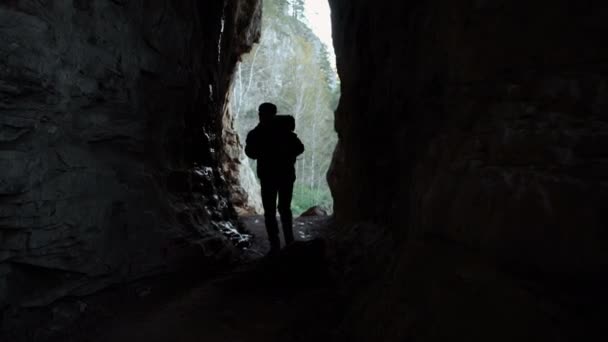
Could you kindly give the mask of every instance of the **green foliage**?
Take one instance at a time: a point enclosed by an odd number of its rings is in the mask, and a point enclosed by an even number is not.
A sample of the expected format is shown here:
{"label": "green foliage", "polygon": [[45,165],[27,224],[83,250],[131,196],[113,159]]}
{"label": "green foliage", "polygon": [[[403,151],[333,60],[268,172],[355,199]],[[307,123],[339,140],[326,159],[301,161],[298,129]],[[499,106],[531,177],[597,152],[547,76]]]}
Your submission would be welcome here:
{"label": "green foliage", "polygon": [[303,16],[304,4],[303,0],[265,0],[262,27],[262,36],[259,44],[254,47],[251,53],[245,56],[237,68],[229,103],[241,141],[245,141],[246,134],[258,123],[257,108],[261,102],[274,102],[278,107],[279,113],[292,114],[296,120],[296,132],[305,145],[306,151],[298,160],[296,165],[297,177],[294,194],[294,209],[297,213],[315,205],[324,205],[331,208],[331,197],[325,178],[337,140],[334,128],[334,113],[340,94],[338,77],[329,60],[328,49],[302,20]]}
{"label": "green foliage", "polygon": [[294,188],[294,195],[291,207],[295,216],[299,215],[308,209],[314,206],[319,206],[331,213],[333,201],[330,193],[328,189],[320,188],[311,188],[298,184]]}

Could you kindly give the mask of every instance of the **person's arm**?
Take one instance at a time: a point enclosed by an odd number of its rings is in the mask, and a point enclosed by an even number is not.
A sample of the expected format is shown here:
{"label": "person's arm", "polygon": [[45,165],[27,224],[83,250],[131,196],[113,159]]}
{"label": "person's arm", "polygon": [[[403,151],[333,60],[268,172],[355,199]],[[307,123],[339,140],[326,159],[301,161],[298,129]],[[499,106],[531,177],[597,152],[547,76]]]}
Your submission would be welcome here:
{"label": "person's arm", "polygon": [[257,159],[259,156],[259,144],[256,138],[256,133],[255,129],[248,133],[246,140],[245,153],[249,158],[253,159]]}
{"label": "person's arm", "polygon": [[294,132],[292,136],[292,140],[291,144],[293,156],[296,157],[303,153],[305,149],[304,150],[304,146],[301,141]]}

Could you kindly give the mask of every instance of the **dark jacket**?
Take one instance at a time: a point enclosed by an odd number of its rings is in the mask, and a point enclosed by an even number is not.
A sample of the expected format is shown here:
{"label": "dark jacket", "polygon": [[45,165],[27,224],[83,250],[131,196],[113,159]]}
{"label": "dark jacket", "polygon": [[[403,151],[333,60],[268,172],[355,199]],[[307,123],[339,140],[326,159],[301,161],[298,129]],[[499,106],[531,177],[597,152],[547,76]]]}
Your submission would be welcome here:
{"label": "dark jacket", "polygon": [[260,179],[281,180],[286,180],[295,181],[295,163],[297,156],[304,152],[304,147],[302,143],[295,133],[271,124],[258,124],[253,130],[248,133],[246,141],[245,152],[247,156],[258,161],[257,166],[257,174]]}

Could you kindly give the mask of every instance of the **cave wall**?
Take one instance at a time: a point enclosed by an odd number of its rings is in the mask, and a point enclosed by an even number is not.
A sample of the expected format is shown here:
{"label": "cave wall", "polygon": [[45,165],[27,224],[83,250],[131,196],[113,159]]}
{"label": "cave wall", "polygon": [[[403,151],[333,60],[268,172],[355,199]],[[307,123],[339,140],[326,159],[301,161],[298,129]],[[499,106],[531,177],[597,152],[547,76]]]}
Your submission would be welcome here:
{"label": "cave wall", "polygon": [[224,108],[222,138],[225,152],[222,161],[222,170],[228,180],[231,195],[232,203],[239,216],[258,215],[263,214],[263,207],[261,197],[261,188],[255,172],[250,165],[249,160],[244,151],[244,142],[240,141],[238,133],[235,127],[235,122],[233,114],[230,110],[228,103],[231,94],[227,93],[226,102]]}
{"label": "cave wall", "polygon": [[[511,276],[498,276],[499,270],[512,269],[532,278],[531,284],[552,279],[550,286],[577,283],[584,293],[583,279],[605,280],[608,255],[608,46],[606,39],[608,8],[603,1],[398,1],[330,0],[338,68],[342,84],[342,97],[335,117],[339,141],[328,177],[334,198],[338,235],[360,244],[345,246],[358,268],[367,262],[372,274],[384,281],[360,303],[353,340],[402,340],[407,336],[421,340],[444,340],[456,336],[473,339],[512,340],[534,336],[547,340],[566,339],[558,330],[574,323],[549,316],[564,308],[550,299],[540,300]],[[530,333],[546,329],[546,335]]]}
{"label": "cave wall", "polygon": [[567,1],[506,2],[432,1],[424,4],[410,1],[372,4],[362,1],[337,1],[331,1],[334,14],[334,35],[343,94],[336,117],[340,142],[329,177],[334,191],[336,215],[341,222],[372,221],[398,230],[401,236],[437,235],[493,253],[548,269],[578,269],[606,265],[608,255],[606,251],[608,198],[606,152],[608,148],[608,85],[606,60],[608,53],[605,35],[607,7],[598,1],[575,2]]}
{"label": "cave wall", "polygon": [[200,266],[212,261],[229,258],[233,253],[228,236],[236,236],[235,212],[230,203],[229,185],[219,166],[223,154],[222,133],[222,110],[235,61],[258,39],[261,12],[258,0],[236,1],[159,1],[62,0],[54,1],[13,0],[0,3],[0,247],[0,307],[7,305],[37,306],[47,304],[62,296],[86,294],[110,284],[177,269],[187,263]]}

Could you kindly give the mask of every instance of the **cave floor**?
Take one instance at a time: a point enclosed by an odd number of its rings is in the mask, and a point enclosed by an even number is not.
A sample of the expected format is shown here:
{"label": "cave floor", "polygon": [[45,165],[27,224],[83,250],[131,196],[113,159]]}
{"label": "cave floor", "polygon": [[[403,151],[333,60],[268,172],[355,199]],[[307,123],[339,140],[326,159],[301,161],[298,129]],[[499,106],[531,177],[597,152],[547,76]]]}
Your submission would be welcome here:
{"label": "cave floor", "polygon": [[294,222],[297,243],[283,250],[279,258],[262,257],[268,250],[262,217],[246,217],[243,221],[248,230],[254,234],[253,243],[241,263],[212,277],[189,284],[187,277],[181,280],[169,279],[136,285],[120,294],[111,291],[103,296],[96,298],[97,304],[90,302],[89,322],[82,318],[78,328],[57,337],[56,341],[212,341],[300,341],[329,340],[339,317],[340,299],[328,274],[321,240],[313,240],[319,230],[328,222],[327,218],[320,217],[300,218]]}

